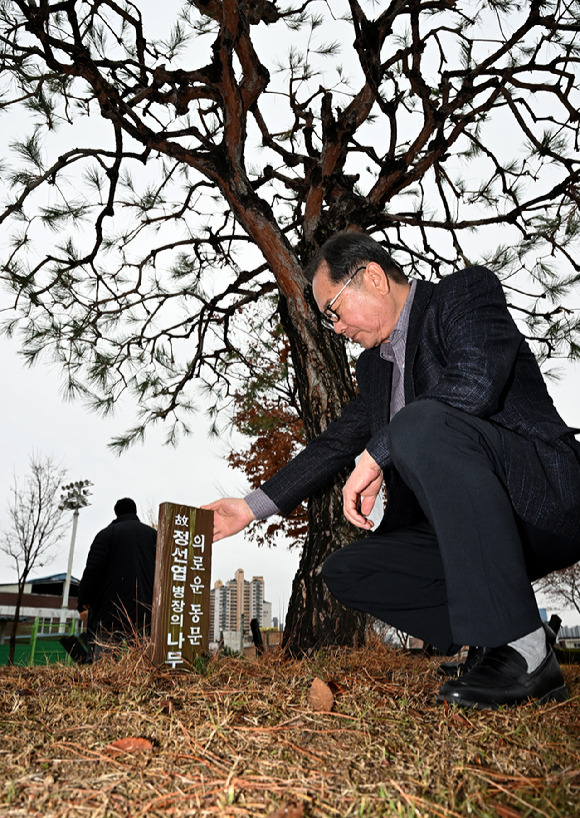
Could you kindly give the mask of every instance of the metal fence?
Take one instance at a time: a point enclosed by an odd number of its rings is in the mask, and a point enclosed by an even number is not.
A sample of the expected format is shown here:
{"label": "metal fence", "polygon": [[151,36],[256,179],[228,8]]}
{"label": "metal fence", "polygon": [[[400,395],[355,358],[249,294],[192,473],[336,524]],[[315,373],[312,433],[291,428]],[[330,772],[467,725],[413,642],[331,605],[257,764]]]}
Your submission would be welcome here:
{"label": "metal fence", "polygon": [[[59,626],[54,630],[47,632],[43,630],[41,619],[36,617],[30,633],[17,637],[14,660],[15,665],[24,666],[43,665],[51,663],[60,663],[71,664],[73,660],[60,641],[61,637],[74,635],[79,622],[74,619],[69,626]],[[0,665],[8,665],[9,643],[0,645]]]}

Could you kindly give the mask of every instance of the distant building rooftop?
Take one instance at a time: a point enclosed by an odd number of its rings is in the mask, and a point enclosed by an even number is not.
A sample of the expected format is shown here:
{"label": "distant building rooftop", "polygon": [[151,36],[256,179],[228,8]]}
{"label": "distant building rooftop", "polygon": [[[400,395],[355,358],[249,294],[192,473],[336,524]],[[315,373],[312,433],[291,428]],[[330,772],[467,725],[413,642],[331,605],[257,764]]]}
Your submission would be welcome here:
{"label": "distant building rooftop", "polygon": [[[19,620],[24,622],[33,620],[38,617],[44,620],[48,619],[58,621],[62,615],[62,604],[66,573],[60,573],[26,580],[21,604]],[[0,644],[2,644],[5,636],[6,623],[14,620],[18,593],[18,582],[0,584]],[[66,614],[67,619],[78,619],[77,600],[79,580],[71,576],[70,592]]]}
{"label": "distant building rooftop", "polygon": [[[66,579],[66,573],[60,573],[42,577],[30,578],[26,580],[24,591],[25,594],[35,594],[47,596],[62,596]],[[18,593],[18,581],[13,581],[12,583],[0,583],[0,594],[11,593]],[[77,596],[79,581],[76,577],[71,576],[70,593],[71,596]]]}

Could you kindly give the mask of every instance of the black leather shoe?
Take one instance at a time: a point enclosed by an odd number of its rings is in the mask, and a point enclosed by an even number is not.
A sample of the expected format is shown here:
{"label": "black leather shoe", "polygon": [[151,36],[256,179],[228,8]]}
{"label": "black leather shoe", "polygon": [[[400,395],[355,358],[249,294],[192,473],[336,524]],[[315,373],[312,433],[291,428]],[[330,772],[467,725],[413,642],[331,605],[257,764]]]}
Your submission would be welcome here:
{"label": "black leather shoe", "polygon": [[541,703],[552,701],[564,701],[569,697],[559,664],[550,645],[545,659],[533,673],[528,673],[526,660],[515,650],[508,645],[487,650],[478,665],[460,678],[446,682],[440,689],[437,701],[482,709],[496,709],[501,706],[511,706],[523,703],[529,700],[537,700]]}
{"label": "black leather shoe", "polygon": [[[466,658],[464,662],[446,662],[441,664],[437,669],[438,675],[448,678],[458,678],[473,669],[481,660],[488,648],[470,647]],[[557,633],[559,622],[555,629],[551,627],[551,623],[541,622],[546,635],[547,646],[553,647],[556,641]]]}
{"label": "black leather shoe", "polygon": [[464,662],[445,662],[439,665],[437,669],[438,675],[448,678],[458,678],[471,670],[480,662],[486,652],[486,648],[470,647],[468,653]]}

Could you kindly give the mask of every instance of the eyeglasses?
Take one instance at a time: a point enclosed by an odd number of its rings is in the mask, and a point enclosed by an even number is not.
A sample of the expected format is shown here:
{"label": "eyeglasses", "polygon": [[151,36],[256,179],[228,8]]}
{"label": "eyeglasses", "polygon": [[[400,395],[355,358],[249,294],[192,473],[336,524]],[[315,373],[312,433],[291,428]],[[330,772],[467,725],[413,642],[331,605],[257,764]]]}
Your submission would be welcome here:
{"label": "eyeglasses", "polygon": [[321,324],[329,329],[334,330],[334,325],[340,320],[340,316],[331,308],[346,288],[352,281],[359,271],[365,270],[368,265],[364,265],[356,269],[352,275],[347,280],[336,295],[331,300],[322,312]]}

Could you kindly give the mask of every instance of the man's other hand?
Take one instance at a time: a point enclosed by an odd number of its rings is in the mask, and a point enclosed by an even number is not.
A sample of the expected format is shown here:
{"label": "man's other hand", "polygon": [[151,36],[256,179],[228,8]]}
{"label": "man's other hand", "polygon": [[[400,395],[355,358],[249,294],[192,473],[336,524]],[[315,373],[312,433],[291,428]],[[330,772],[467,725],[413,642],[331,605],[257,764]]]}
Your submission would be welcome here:
{"label": "man's other hand", "polygon": [[224,498],[201,507],[204,509],[210,510],[214,512],[213,534],[213,540],[216,541],[233,535],[245,528],[245,527],[256,518],[244,499],[238,498]]}
{"label": "man's other hand", "polygon": [[378,494],[382,486],[383,478],[382,470],[365,449],[343,489],[343,504],[344,514],[351,523],[360,528],[369,529],[373,527],[373,522],[367,519],[371,512]]}

